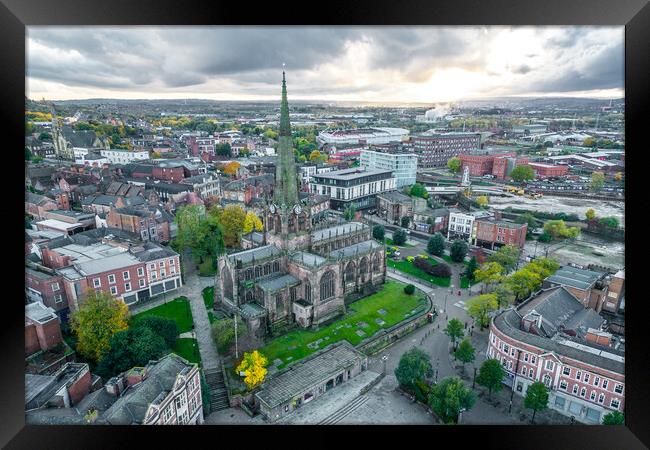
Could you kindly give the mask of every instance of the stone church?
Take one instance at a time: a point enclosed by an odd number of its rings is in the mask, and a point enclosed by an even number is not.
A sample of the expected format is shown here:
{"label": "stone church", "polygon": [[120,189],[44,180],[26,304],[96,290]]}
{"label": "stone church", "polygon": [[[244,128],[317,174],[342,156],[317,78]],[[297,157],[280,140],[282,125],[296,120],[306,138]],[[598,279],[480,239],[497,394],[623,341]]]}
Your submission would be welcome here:
{"label": "stone church", "polygon": [[360,296],[371,291],[372,286],[384,283],[386,274],[385,247],[371,238],[371,229],[367,224],[353,221],[316,228],[312,223],[307,199],[301,202],[298,191],[299,184],[293,152],[285,76],[283,72],[278,154],[272,200],[264,207],[263,216],[264,229],[262,241],[256,247],[220,257],[218,263],[218,274],[215,281],[215,306],[231,314],[238,314],[247,324],[250,330],[259,336],[294,323],[304,328],[315,327],[345,312],[345,297]]}

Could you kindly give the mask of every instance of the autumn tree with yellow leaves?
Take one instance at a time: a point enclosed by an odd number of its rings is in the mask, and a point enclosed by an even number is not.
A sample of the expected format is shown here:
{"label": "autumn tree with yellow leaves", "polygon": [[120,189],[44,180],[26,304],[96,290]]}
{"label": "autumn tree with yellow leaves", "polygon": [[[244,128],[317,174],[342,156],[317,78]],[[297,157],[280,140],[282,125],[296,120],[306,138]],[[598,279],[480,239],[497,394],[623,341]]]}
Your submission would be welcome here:
{"label": "autumn tree with yellow leaves", "polygon": [[246,215],[243,226],[243,233],[246,234],[251,233],[253,230],[258,231],[263,231],[263,223],[255,213],[250,210]]}
{"label": "autumn tree with yellow leaves", "polygon": [[128,329],[128,306],[121,300],[113,298],[109,292],[89,290],[86,298],[77,310],[71,314],[71,327],[77,338],[77,350],[82,356],[98,362],[110,348],[110,339],[118,332]]}
{"label": "autumn tree with yellow leaves", "polygon": [[245,376],[244,380],[249,390],[251,390],[262,383],[266,376],[267,371],[266,366],[268,362],[267,359],[258,351],[256,350],[250,353],[245,353],[241,362],[237,368],[237,372]]}

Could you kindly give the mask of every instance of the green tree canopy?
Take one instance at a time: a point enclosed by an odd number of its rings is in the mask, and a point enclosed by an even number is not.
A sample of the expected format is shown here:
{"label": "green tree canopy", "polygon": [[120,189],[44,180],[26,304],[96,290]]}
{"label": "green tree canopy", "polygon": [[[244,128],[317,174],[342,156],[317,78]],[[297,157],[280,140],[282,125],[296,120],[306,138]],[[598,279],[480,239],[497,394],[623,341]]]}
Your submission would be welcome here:
{"label": "green tree canopy", "polygon": [[225,156],[229,157],[232,156],[232,149],[230,144],[226,142],[227,143],[220,143],[215,145],[215,153],[216,155]]}
{"label": "green tree canopy", "polygon": [[624,425],[625,421],[624,418],[624,414],[618,411],[613,411],[603,416],[602,423],[604,425]]}
{"label": "green tree canopy", "polygon": [[520,256],[521,252],[520,248],[514,245],[509,244],[501,247],[494,253],[488,257],[488,261],[497,263],[506,270],[504,272],[508,272],[514,269]]}
{"label": "green tree canopy", "polygon": [[507,307],[513,304],[515,300],[515,295],[507,284],[503,283],[497,285],[492,293],[496,296],[497,303],[499,308]]}
{"label": "green tree canopy", "polygon": [[[234,318],[223,318],[212,323],[212,332],[217,348],[220,353],[228,353],[234,342],[235,336],[235,329]],[[239,316],[237,318],[237,333],[239,340],[248,332],[245,324]]]}
{"label": "green tree canopy", "polygon": [[382,242],[385,236],[385,230],[384,226],[380,225],[375,225],[372,232],[374,238]]}
{"label": "green tree canopy", "polygon": [[548,404],[548,389],[543,383],[538,381],[533,383],[528,387],[524,400],[524,404],[526,408],[533,410],[533,415],[531,419],[531,424],[534,423],[535,415],[537,411],[542,410],[546,408]]}
{"label": "green tree canopy", "polygon": [[432,388],[429,398],[429,404],[431,408],[444,423],[457,423],[459,415],[461,410],[469,410],[475,403],[476,399],[474,393],[468,388],[463,383],[458,377],[449,377],[444,379]]}
{"label": "green tree canopy", "polygon": [[469,262],[468,263],[464,273],[467,278],[471,281],[474,281],[475,277],[475,272],[479,267],[476,257],[472,256]]}
{"label": "green tree canopy", "polygon": [[451,341],[454,346],[456,345],[456,341],[460,338],[464,336],[464,329],[463,325],[460,320],[454,318],[449,321],[447,325],[443,330],[444,333],[447,334]]}
{"label": "green tree canopy", "polygon": [[592,208],[591,208],[586,211],[585,216],[586,220],[592,220],[596,218],[596,213],[594,209]]}
{"label": "green tree canopy", "polygon": [[488,326],[490,321],[489,314],[490,313],[497,310],[499,305],[495,294],[491,293],[492,294],[484,294],[468,300],[466,304],[468,313],[470,316],[476,319],[482,329]]}
{"label": "green tree canopy", "polygon": [[32,158],[32,154],[29,148],[27,147],[25,147],[25,161],[30,161]]}
{"label": "green tree canopy", "polygon": [[592,190],[597,191],[602,189],[604,185],[605,180],[605,176],[603,172],[593,172],[591,175],[591,181],[590,186]]}
{"label": "green tree canopy", "polygon": [[178,337],[179,331],[175,320],[163,317],[155,316],[146,316],[135,319],[131,326],[131,329],[142,328],[140,327],[148,328],[156,334],[163,338],[167,347],[170,348],[174,346]]}
{"label": "green tree canopy", "polygon": [[158,359],[166,353],[169,347],[166,344],[164,338],[154,332],[151,328],[144,326],[137,326],[139,327],[116,333],[112,338],[110,342],[110,349],[102,359],[97,368],[97,372],[102,376],[107,378],[118,374],[133,367],[141,367],[146,365],[149,361]]}
{"label": "green tree canopy", "polygon": [[581,230],[577,227],[567,227],[564,220],[548,220],[544,225],[544,231],[554,239],[565,238],[573,238],[577,237]]}
{"label": "green tree canopy", "polygon": [[403,216],[401,219],[401,226],[404,228],[408,228],[408,227],[410,223],[410,217],[406,216]]}
{"label": "green tree canopy", "polygon": [[479,373],[476,378],[476,383],[488,389],[490,398],[492,393],[493,392],[497,392],[501,390],[502,386],[502,382],[505,376],[505,371],[500,362],[496,359],[488,359],[480,366]]}
{"label": "green tree canopy", "polygon": [[461,160],[457,157],[451,157],[447,162],[447,166],[450,171],[456,174],[461,171]]}
{"label": "green tree canopy", "polygon": [[459,263],[463,261],[468,252],[468,246],[466,242],[462,240],[457,240],[453,242],[450,251],[450,256],[453,261]]}
{"label": "green tree canopy", "polygon": [[351,204],[345,210],[343,215],[345,220],[349,221],[354,219],[356,214],[356,208],[355,206]]}
{"label": "green tree canopy", "polygon": [[395,375],[399,383],[410,390],[415,389],[415,383],[426,379],[433,375],[433,369],[429,355],[419,348],[413,347],[403,354],[400,358],[398,366],[395,370]]}
{"label": "green tree canopy", "polygon": [[393,238],[392,240],[395,245],[401,246],[405,244],[407,240],[407,236],[406,232],[402,229],[398,229],[393,232]]}
{"label": "green tree canopy", "polygon": [[427,246],[427,251],[432,254],[438,256],[442,256],[444,252],[445,244],[445,239],[441,233],[437,232],[432,236],[429,239]]}
{"label": "green tree canopy", "polygon": [[429,195],[424,185],[423,185],[419,183],[415,183],[411,188],[410,191],[410,195],[413,196],[422,198],[426,199],[430,196]]}
{"label": "green tree canopy", "polygon": [[535,174],[533,169],[528,165],[518,165],[511,171],[510,176],[514,181],[519,182],[527,181],[535,179]]}
{"label": "green tree canopy", "polygon": [[473,362],[475,359],[475,350],[470,341],[466,338],[460,343],[454,354],[455,359],[459,360],[464,364]]}
{"label": "green tree canopy", "polygon": [[500,282],[503,278],[504,268],[497,262],[490,261],[483,264],[479,269],[475,270],[474,274],[476,282],[484,282],[488,290],[491,285]]}

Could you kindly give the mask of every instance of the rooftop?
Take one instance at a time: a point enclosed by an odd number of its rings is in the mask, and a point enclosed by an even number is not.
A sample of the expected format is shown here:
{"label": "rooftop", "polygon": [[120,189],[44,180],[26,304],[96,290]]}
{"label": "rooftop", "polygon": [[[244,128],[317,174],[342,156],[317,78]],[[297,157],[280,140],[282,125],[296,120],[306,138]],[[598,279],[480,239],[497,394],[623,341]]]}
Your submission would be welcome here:
{"label": "rooftop", "polygon": [[299,284],[300,280],[291,274],[287,274],[261,280],[257,284],[261,290],[268,292],[274,292],[287,287]]}
{"label": "rooftop", "polygon": [[46,219],[35,223],[39,225],[56,230],[64,230],[66,231],[85,226],[81,223],[69,223],[54,219]]}
{"label": "rooftop", "polygon": [[274,245],[267,245],[264,246],[246,250],[228,255],[228,258],[232,264],[237,261],[241,261],[243,264],[247,264],[255,259],[260,260],[270,257],[279,256],[282,252]]}
{"label": "rooftop", "polygon": [[335,250],[330,253],[330,258],[346,258],[358,254],[362,254],[378,248],[382,247],[382,245],[373,240],[368,240],[350,246]]}
{"label": "rooftop", "polygon": [[350,222],[342,224],[333,226],[314,231],[312,234],[312,242],[316,242],[333,237],[347,234],[358,231],[363,230],[368,228],[368,226],[362,223],[358,222]]}
{"label": "rooftop", "polygon": [[590,288],[597,280],[603,276],[603,274],[598,272],[567,266],[563,266],[552,275],[546,278],[546,281],[558,285],[564,285],[584,290]]}
{"label": "rooftop", "polygon": [[261,390],[255,395],[258,399],[273,408],[285,402],[324,381],[335,376],[341,371],[352,366],[365,357],[346,341],[339,341],[308,357],[290,366],[286,369],[267,379],[264,383]]}
{"label": "rooftop", "polygon": [[39,302],[30,303],[25,306],[25,314],[26,318],[39,323],[45,323],[58,318],[53,308],[46,306]]}
{"label": "rooftop", "polygon": [[314,175],[314,177],[329,179],[340,180],[352,180],[368,176],[375,175],[391,175],[393,171],[389,170],[373,169],[351,168]]}
{"label": "rooftop", "polygon": [[290,259],[295,262],[305,265],[309,267],[318,267],[323,264],[328,260],[319,255],[303,251],[299,251],[290,255]]}
{"label": "rooftop", "polygon": [[85,275],[92,275],[115,270],[138,264],[140,261],[137,257],[127,252],[116,255],[75,264],[78,271]]}

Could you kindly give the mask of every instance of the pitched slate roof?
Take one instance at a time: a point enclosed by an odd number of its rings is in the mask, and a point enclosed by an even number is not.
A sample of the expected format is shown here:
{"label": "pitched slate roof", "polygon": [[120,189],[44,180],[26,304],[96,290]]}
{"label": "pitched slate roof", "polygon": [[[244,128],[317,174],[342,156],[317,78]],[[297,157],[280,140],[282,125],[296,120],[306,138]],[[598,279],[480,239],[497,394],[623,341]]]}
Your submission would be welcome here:
{"label": "pitched slate roof", "polygon": [[300,283],[300,280],[294,276],[290,274],[281,275],[259,281],[257,284],[263,291],[268,292],[274,292]]}
{"label": "pitched slate roof", "polygon": [[281,250],[276,247],[273,244],[246,250],[228,255],[228,258],[231,263],[235,263],[240,260],[244,265],[254,260],[260,260],[271,257],[278,256],[281,254]]}
{"label": "pitched slate roof", "polygon": [[564,266],[559,269],[552,275],[546,278],[547,282],[560,285],[564,285],[584,290],[589,288],[592,284],[600,278],[603,274],[598,272],[576,268],[568,266]]}
{"label": "pitched slate roof", "polygon": [[362,230],[368,228],[368,226],[362,223],[358,222],[349,222],[344,224],[336,225],[331,227],[325,228],[312,232],[312,242],[317,242],[331,237],[340,236]]}
{"label": "pitched slate roof", "polygon": [[345,258],[359,254],[362,254],[378,248],[382,248],[382,245],[373,240],[368,240],[350,246],[335,250],[330,253],[330,258]]}

